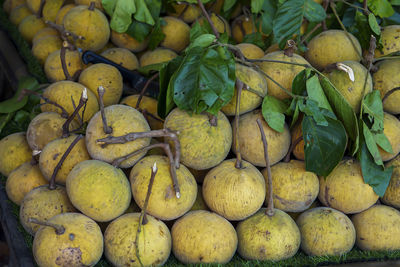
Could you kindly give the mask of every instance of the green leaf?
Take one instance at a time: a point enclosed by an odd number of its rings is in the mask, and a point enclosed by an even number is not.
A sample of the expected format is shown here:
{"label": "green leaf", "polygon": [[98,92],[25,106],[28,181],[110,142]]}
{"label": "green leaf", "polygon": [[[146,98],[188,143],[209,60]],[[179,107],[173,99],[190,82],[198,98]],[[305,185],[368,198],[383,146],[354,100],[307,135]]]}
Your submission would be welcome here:
{"label": "green leaf", "polygon": [[381,30],[379,25],[374,14],[373,13],[369,13],[368,18],[369,25],[371,29],[376,35],[380,35],[381,34]]}
{"label": "green leaf", "polygon": [[125,33],[132,21],[132,16],[136,11],[136,6],[134,1],[130,0],[118,0],[115,4],[114,9],[111,15],[110,28],[119,33]]}
{"label": "green leaf", "polygon": [[306,92],[306,82],[309,78],[311,75],[311,71],[313,71],[309,68],[307,68],[303,70],[296,75],[292,83],[292,93],[296,95],[300,95],[304,96]]}
{"label": "green leaf", "polygon": [[379,151],[375,141],[374,137],[372,133],[369,129],[367,125],[363,122],[362,123],[363,136],[367,147],[370,153],[374,160],[375,164],[383,166],[383,162]]}
{"label": "green leaf", "polygon": [[223,11],[225,12],[229,10],[236,4],[237,0],[225,0],[223,6]]}
{"label": "green leaf", "polygon": [[139,68],[138,71],[139,72],[147,76],[148,75],[153,71],[160,71],[163,67],[169,63],[169,61],[165,62],[163,62],[155,64],[153,64],[142,67]]}
{"label": "green leaf", "polygon": [[282,101],[272,96],[266,95],[263,101],[262,106],[262,114],[269,127],[270,127],[274,130],[281,133],[284,131],[285,117],[284,113],[288,108],[288,106]]}
{"label": "green leaf", "polygon": [[326,13],[324,9],[321,5],[317,3],[313,0],[305,0],[304,7],[304,15],[307,20],[311,22],[319,22],[323,21],[326,17]]}
{"label": "green leaf", "polygon": [[400,4],[400,0],[391,0],[390,2],[392,6],[399,6]]}
{"label": "green leaf", "polygon": [[139,42],[143,42],[145,39],[150,33],[152,29],[152,28],[150,25],[136,21],[133,21],[129,26],[126,32],[125,33],[136,39]]}
{"label": "green leaf", "polygon": [[319,107],[322,108],[326,109],[332,112],[334,112],[333,111],[330,105],[320,84],[319,79],[317,74],[316,74],[310,78],[307,79],[306,84],[307,96],[308,94],[309,99],[313,100],[317,102]]}
{"label": "green leaf", "polygon": [[360,161],[363,178],[365,183],[369,184],[373,189],[375,193],[382,198],[389,184],[393,171],[393,166],[385,169],[383,166],[376,165],[372,156],[370,153],[364,140],[362,139],[360,142],[360,149],[358,153],[358,160]]}
{"label": "green leaf", "polygon": [[356,115],[353,110],[353,109],[347,101],[341,94],[326,77],[320,77],[320,82],[326,96],[335,114],[338,118],[343,124],[350,139],[353,143],[352,154],[353,156],[357,152],[359,143],[359,132],[358,123]]}
{"label": "green leaf", "polygon": [[266,49],[266,46],[264,41],[260,32],[256,32],[249,34],[245,35],[243,39],[243,43],[250,43],[255,45],[259,47],[264,50]]}
{"label": "green leaf", "polygon": [[376,143],[384,150],[389,153],[393,153],[392,147],[389,141],[384,133],[374,133],[373,136]]}
{"label": "green leaf", "polygon": [[322,112],[321,112],[317,102],[310,99],[307,99],[305,105],[303,101],[299,101],[298,103],[300,111],[313,118],[317,124],[317,125],[324,126],[328,126],[328,122],[325,118]]}
{"label": "green leaf", "polygon": [[161,26],[164,25],[165,25],[165,21],[160,18],[158,18],[156,23],[150,35],[149,40],[149,48],[150,50],[154,50],[165,37],[165,35],[162,30]]}
{"label": "green leaf", "polygon": [[186,49],[188,50],[192,49],[194,47],[200,47],[205,48],[209,46],[216,40],[216,36],[214,34],[210,34],[206,33],[208,34],[203,34],[199,36],[191,42],[189,47]]}
{"label": "green leaf", "polygon": [[340,121],[327,117],[328,126],[322,126],[318,125],[311,116],[305,116],[302,123],[303,138],[305,145],[305,158],[306,170],[314,172],[318,175],[324,176],[326,177],[337,165],[342,160],[347,144],[347,137],[345,129]]}
{"label": "green leaf", "polygon": [[155,24],[155,21],[145,2],[145,0],[135,0],[137,9],[138,10],[134,13],[134,17],[137,21],[153,25]]}
{"label": "green leaf", "polygon": [[371,130],[373,132],[382,132],[384,127],[384,115],[382,101],[380,97],[380,91],[378,90],[373,90],[373,91],[367,94],[362,101],[362,108],[361,112],[367,115],[369,121],[372,125]]}
{"label": "green leaf", "polygon": [[[262,5],[261,26],[262,32],[267,35],[271,33],[273,29],[273,20],[275,16],[276,10],[277,9],[276,4],[273,0],[264,0],[263,7]],[[259,25],[256,26],[259,27]]]}
{"label": "green leaf", "polygon": [[26,105],[28,101],[28,96],[23,97],[20,101],[18,99],[23,89],[34,90],[38,88],[39,84],[36,79],[31,76],[27,76],[27,77],[22,78],[19,80],[18,87],[17,91],[13,97],[7,100],[0,102],[0,113],[10,113],[16,111],[20,109]]}
{"label": "green leaf", "polygon": [[112,16],[113,13],[115,9],[117,2],[118,1],[112,0],[102,0],[102,6],[108,15]]}
{"label": "green leaf", "polygon": [[263,4],[264,1],[262,0],[251,0],[251,12],[254,13],[259,13],[261,11]]}
{"label": "green leaf", "polygon": [[192,27],[190,31],[190,42],[193,42],[195,39],[204,34],[212,34],[212,31],[208,31],[207,28],[208,27],[202,27],[198,21],[196,21]]}
{"label": "green leaf", "polygon": [[188,51],[181,65],[171,78],[170,85],[174,93],[174,102],[181,110],[189,110],[198,113],[206,111],[214,115],[216,115],[221,107],[227,104],[233,96],[236,76],[235,75],[235,61],[233,55],[228,51],[226,47],[209,48],[205,49],[200,47],[195,47]]}
{"label": "green leaf", "polygon": [[13,118],[14,114],[14,112],[9,113],[4,115],[0,115],[0,132],[1,134],[3,130],[9,121]]}
{"label": "green leaf", "polygon": [[395,12],[388,0],[368,0],[367,3],[369,9],[377,16],[384,18],[392,16]]}

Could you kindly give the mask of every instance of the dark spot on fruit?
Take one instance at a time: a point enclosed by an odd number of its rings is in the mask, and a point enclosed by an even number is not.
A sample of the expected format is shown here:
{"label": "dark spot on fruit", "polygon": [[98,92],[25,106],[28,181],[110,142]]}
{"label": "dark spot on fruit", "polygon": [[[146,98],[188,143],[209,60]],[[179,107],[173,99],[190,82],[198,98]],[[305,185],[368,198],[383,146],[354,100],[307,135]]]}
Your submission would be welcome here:
{"label": "dark spot on fruit", "polygon": [[53,160],[56,160],[60,153],[57,153],[53,155]]}
{"label": "dark spot on fruit", "polygon": [[82,253],[79,247],[75,248],[70,247],[63,249],[60,251],[60,255],[56,258],[55,264],[64,267],[77,266],[81,267],[85,267],[85,265],[81,262],[82,260]]}
{"label": "dark spot on fruit", "polygon": [[264,247],[261,247],[259,250],[260,254],[263,254],[264,255],[266,251]]}
{"label": "dark spot on fruit", "polygon": [[69,240],[73,241],[75,236],[74,235],[72,232],[70,235],[69,233]]}
{"label": "dark spot on fruit", "polygon": [[360,240],[366,240],[364,238],[360,237]]}
{"label": "dark spot on fruit", "polygon": [[134,259],[130,259],[130,263],[131,261],[132,263],[136,261]]}
{"label": "dark spot on fruit", "polygon": [[203,256],[200,255],[199,257],[199,261],[202,261],[203,260]]}

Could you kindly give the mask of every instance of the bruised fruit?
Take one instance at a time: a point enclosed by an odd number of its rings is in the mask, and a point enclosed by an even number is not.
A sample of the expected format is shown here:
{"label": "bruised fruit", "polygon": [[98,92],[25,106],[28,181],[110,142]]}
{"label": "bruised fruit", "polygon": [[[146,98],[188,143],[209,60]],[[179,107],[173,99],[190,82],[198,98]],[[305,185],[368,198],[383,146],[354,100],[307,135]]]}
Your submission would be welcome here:
{"label": "bruised fruit", "polygon": [[79,213],[71,213],[58,214],[46,222],[58,226],[57,230],[52,226],[42,226],[37,232],[33,241],[33,254],[36,261],[39,266],[67,266],[71,267],[80,266],[94,266],[100,259],[103,253],[103,237],[100,229],[96,222],[84,215]]}
{"label": "bruised fruit", "polygon": [[238,169],[235,165],[237,159],[224,160],[223,162],[209,171],[204,180],[202,188],[204,200],[210,209],[220,215],[229,220],[242,220],[250,216],[259,210],[263,203],[266,195],[265,184],[264,178],[258,169],[246,161],[241,162],[242,167]]}
{"label": "bruised fruit", "polygon": [[38,166],[37,165],[33,165],[29,162],[26,162],[15,169],[11,172],[7,178],[6,186],[5,187],[8,198],[17,205],[21,205],[21,203],[25,195],[35,188],[39,186],[47,184],[48,182],[43,176]]}
{"label": "bruised fruit", "polygon": [[395,52],[400,51],[400,25],[389,25],[391,26],[386,26],[381,29],[381,36],[382,50],[378,49],[375,50],[375,57],[378,58]]}
{"label": "bruised fruit", "polygon": [[102,222],[110,221],[123,214],[130,204],[131,198],[131,193],[129,183],[125,175],[121,169],[116,168],[109,164],[98,160],[88,160],[79,163],[72,169],[67,178],[66,183],[67,192],[70,199],[74,206],[84,214],[97,221]]}
{"label": "bruised fruit", "polygon": [[307,211],[301,214],[296,221],[301,233],[301,248],[308,256],[338,256],[348,252],[353,248],[356,237],[356,233],[353,225],[350,219],[343,213],[334,209],[326,207],[319,207]]}
{"label": "bruised fruit", "polygon": [[193,176],[185,166],[181,165],[176,171],[177,179],[180,190],[180,198],[177,198],[174,188],[170,171],[170,164],[168,158],[164,156],[155,155],[151,156],[147,156],[140,160],[132,169],[130,175],[130,179],[133,197],[140,208],[144,207],[147,190],[151,176],[151,168],[156,162],[158,170],[155,177],[148,205],[146,212],[153,216],[162,220],[172,220],[181,216],[191,209],[196,199],[197,189],[197,184]]}
{"label": "bruised fruit", "polygon": [[120,33],[113,31],[111,31],[111,40],[116,46],[121,48],[125,48],[133,52],[140,52],[146,49],[148,44],[148,39],[143,40],[145,41],[140,42],[126,33]]}
{"label": "bruised fruit", "polygon": [[392,153],[390,153],[386,151],[379,147],[378,147],[382,160],[385,161],[391,160],[399,154],[400,150],[400,141],[399,137],[400,129],[400,121],[394,116],[388,113],[384,113],[384,119],[383,123],[384,125],[384,129],[383,133],[387,138],[390,144],[392,149]]}
{"label": "bruised fruit", "polygon": [[324,69],[327,65],[339,62],[348,61],[357,61],[357,62],[361,60],[361,54],[362,50],[359,42],[351,33],[340,30],[328,30],[324,31],[313,38],[308,44],[308,49],[304,57],[311,63],[311,65],[320,70]]}
{"label": "bruised fruit", "polygon": [[[96,159],[111,163],[117,158],[127,155],[150,144],[150,138],[142,138],[122,144],[111,144],[104,146],[96,140],[109,136],[109,134],[104,133],[103,123],[102,121],[101,112],[97,112],[90,121],[87,127],[86,134],[86,143],[89,154],[94,159]],[[140,112],[133,108],[125,105],[111,105],[104,109],[105,116],[108,124],[112,129],[112,136],[121,136],[133,132],[146,132],[150,130],[148,123]],[[125,160],[120,165],[121,168],[127,168],[131,167],[141,158],[147,153],[143,152],[139,154],[132,156]]]}
{"label": "bruised fruit", "polygon": [[[139,225],[140,213],[128,213],[111,222],[104,233],[104,250],[105,256],[113,266],[141,266],[141,262],[145,266],[161,266],[167,261],[171,251],[171,235],[169,229],[163,222],[149,215],[146,215],[146,223],[141,225],[141,230],[137,239],[138,229]],[[136,239],[139,242],[136,245]],[[139,259],[137,258],[139,254]]]}
{"label": "bruised fruit", "polygon": [[24,39],[29,43],[31,43],[36,33],[42,29],[46,27],[46,25],[42,18],[39,18],[35,15],[30,15],[26,17],[19,23],[18,28],[18,30]]}
{"label": "bruised fruit", "polygon": [[32,152],[30,148],[26,139],[26,134],[23,132],[18,132],[5,137],[0,140],[0,173],[5,176],[7,176],[16,168],[26,162],[30,161],[32,157]]}
{"label": "bruised fruit", "polygon": [[126,48],[122,48],[114,47],[115,48],[110,48],[102,52],[101,55],[102,56],[129,70],[134,70],[138,68],[139,68],[139,62],[135,54],[134,54],[127,49]]}
{"label": "bruised fruit", "polygon": [[165,38],[161,41],[160,45],[167,48],[174,50],[175,52],[179,52],[183,50],[189,44],[190,40],[190,27],[183,21],[174,17],[168,16],[162,18],[165,23],[166,24],[161,26],[162,31],[165,36]]}
{"label": "bruised fruit", "polygon": [[360,213],[353,216],[352,219],[357,235],[356,244],[361,250],[370,251],[392,251],[400,249],[400,212],[394,208],[383,205],[375,205]]}
{"label": "bruised fruit", "polygon": [[[191,114],[178,108],[171,111],[165,120],[164,127],[174,131],[178,132],[178,136],[181,146],[181,161],[184,165],[197,170],[207,169],[215,166],[224,160],[229,152],[232,142],[232,130],[228,120],[222,112],[218,112],[218,117],[216,115],[217,125],[213,126],[208,116],[204,114]],[[173,146],[173,141],[169,144]]]}
{"label": "bruised fruit", "polygon": [[178,55],[173,51],[169,49],[163,48],[157,48],[154,50],[145,52],[140,58],[140,66],[143,67],[150,65],[161,63],[169,61],[174,58]]}
{"label": "bruised fruit", "polygon": [[379,197],[373,190],[371,186],[365,183],[361,171],[360,163],[355,160],[351,159],[349,160],[341,161],[331,173],[326,177],[320,177],[320,189],[318,198],[325,206],[333,208],[348,214],[358,213],[366,209],[375,204]]}
{"label": "bruised fruit", "polygon": [[399,155],[393,159],[385,164],[386,169],[392,166],[393,166],[393,172],[388,186],[383,197],[381,198],[382,202],[386,204],[394,207],[399,209],[400,207],[400,155]]}
{"label": "bruised fruit", "polygon": [[[51,82],[61,81],[67,79],[64,73],[61,62],[60,55],[60,49],[49,54],[44,64],[44,69],[46,76]],[[65,57],[65,61],[67,66],[67,70],[70,76],[72,77],[78,72],[82,70],[84,66],[82,61],[80,53],[76,50],[72,51],[66,49]]]}
{"label": "bruised fruit", "polygon": [[236,232],[230,222],[213,212],[200,210],[196,211],[191,211],[176,221],[173,226],[171,231],[173,252],[176,258],[184,264],[201,263],[226,263],[230,261],[236,250],[238,241]]}
{"label": "bruised fruit", "polygon": [[[256,166],[262,167],[266,167],[264,155],[263,145],[260,132],[256,120],[259,118],[262,122],[263,127],[269,147],[268,152],[270,164],[272,165],[278,162],[285,157],[289,149],[291,137],[288,126],[285,123],[284,132],[280,133],[270,128],[263,118],[262,115],[261,110],[255,110],[241,116],[239,120],[239,137],[240,151],[243,159],[251,163]],[[235,150],[235,144],[233,144],[231,149]],[[234,123],[231,127],[235,128]]]}

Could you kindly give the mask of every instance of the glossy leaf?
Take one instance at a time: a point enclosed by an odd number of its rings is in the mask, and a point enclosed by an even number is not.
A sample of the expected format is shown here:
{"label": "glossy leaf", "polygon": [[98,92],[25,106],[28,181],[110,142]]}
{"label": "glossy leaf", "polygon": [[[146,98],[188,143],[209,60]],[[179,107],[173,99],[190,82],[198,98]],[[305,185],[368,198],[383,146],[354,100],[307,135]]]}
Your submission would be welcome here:
{"label": "glossy leaf", "polygon": [[306,82],[309,78],[311,75],[312,70],[309,68],[307,68],[303,70],[296,75],[292,83],[292,93],[296,95],[302,95],[302,96],[306,95]]}
{"label": "glossy leaf", "polygon": [[254,13],[259,13],[261,11],[263,4],[264,0],[251,0],[251,12]]}
{"label": "glossy leaf", "polygon": [[393,8],[388,0],[369,0],[367,1],[368,7],[376,16],[383,18],[384,18],[392,16],[395,12]]}
{"label": "glossy leaf", "polygon": [[376,35],[380,35],[381,34],[381,30],[379,25],[374,14],[372,13],[371,12],[368,16],[368,22],[371,29]]}
{"label": "glossy leaf", "polygon": [[288,106],[282,101],[272,96],[266,95],[263,101],[262,106],[262,114],[269,127],[278,132],[283,132],[284,130],[285,118],[284,112],[288,109]]}
{"label": "glossy leaf", "polygon": [[309,99],[313,100],[317,103],[320,108],[323,108],[333,112],[333,111],[327,99],[319,81],[318,75],[316,74],[309,78],[307,79],[306,84],[307,96],[308,94]]}
{"label": "glossy leaf", "polygon": [[275,16],[276,10],[277,9],[276,4],[273,0],[264,0],[263,7],[262,5],[261,20],[261,29],[264,34],[269,34],[272,32],[273,28],[272,29],[273,24],[273,20]]}
{"label": "glossy leaf", "polygon": [[379,151],[375,141],[374,137],[372,133],[369,129],[367,125],[363,122],[362,123],[362,130],[365,143],[370,153],[374,160],[375,164],[384,166],[383,165],[383,162]]}
{"label": "glossy leaf", "polygon": [[161,26],[165,25],[166,24],[164,20],[160,18],[158,18],[156,23],[149,37],[149,44],[148,46],[150,50],[154,50],[166,36],[163,32]]}
{"label": "glossy leaf", "polygon": [[367,115],[369,123],[371,123],[373,127],[370,127],[372,132],[379,132],[383,131],[384,125],[384,117],[383,106],[382,101],[380,95],[380,91],[376,90],[374,90],[366,95],[363,100],[362,103],[362,108],[361,112]]}
{"label": "glossy leaf", "polygon": [[134,38],[139,42],[140,42],[144,41],[147,36],[151,33],[152,29],[152,28],[150,25],[136,21],[133,21],[129,26],[125,33]]}

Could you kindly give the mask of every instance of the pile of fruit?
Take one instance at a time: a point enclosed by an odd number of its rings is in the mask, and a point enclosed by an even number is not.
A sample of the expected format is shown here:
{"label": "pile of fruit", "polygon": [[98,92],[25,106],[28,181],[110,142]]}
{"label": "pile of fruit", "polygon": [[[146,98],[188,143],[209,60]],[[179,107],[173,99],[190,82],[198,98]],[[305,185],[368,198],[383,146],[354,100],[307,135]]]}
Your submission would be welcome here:
{"label": "pile of fruit", "polygon": [[[278,261],[291,258],[300,250],[310,256],[344,255],[356,246],[363,251],[398,251],[400,247],[400,123],[397,117],[400,112],[400,10],[398,1],[377,0],[359,1],[267,0],[166,1],[154,0],[5,0],[3,7],[42,66],[50,83],[40,85],[31,77],[21,81],[16,97],[0,103],[0,135],[0,173],[8,178],[5,187],[9,199],[20,207],[19,219],[24,229],[33,236],[33,254],[38,266],[95,266],[103,256],[114,266],[157,266],[165,264],[172,253],[182,263],[228,263],[236,252],[245,260]],[[123,77],[127,70],[147,76],[139,94],[127,95]],[[81,54],[91,50],[116,64],[84,64]],[[158,82],[158,99],[146,96],[146,89]]]}

